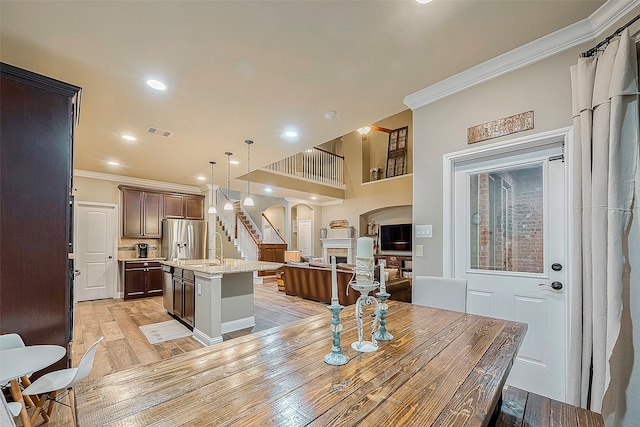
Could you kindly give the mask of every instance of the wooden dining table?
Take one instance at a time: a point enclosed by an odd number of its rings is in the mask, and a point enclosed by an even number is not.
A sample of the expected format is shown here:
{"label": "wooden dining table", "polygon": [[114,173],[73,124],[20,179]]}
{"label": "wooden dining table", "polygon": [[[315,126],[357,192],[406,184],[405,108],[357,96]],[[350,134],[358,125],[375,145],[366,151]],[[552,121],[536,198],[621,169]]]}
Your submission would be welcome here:
{"label": "wooden dining table", "polygon": [[330,312],[179,355],[168,359],[81,383],[76,389],[78,418],[80,426],[306,426],[483,426],[487,425],[500,399],[502,389],[526,332],[527,324],[390,301],[387,317],[387,328],[394,336],[394,340],[378,343],[378,351],[361,354],[349,345],[358,340],[354,306],[346,307],[341,314],[342,324],[341,347],[350,360],[344,366],[332,366],[324,363],[324,356],[331,352]]}

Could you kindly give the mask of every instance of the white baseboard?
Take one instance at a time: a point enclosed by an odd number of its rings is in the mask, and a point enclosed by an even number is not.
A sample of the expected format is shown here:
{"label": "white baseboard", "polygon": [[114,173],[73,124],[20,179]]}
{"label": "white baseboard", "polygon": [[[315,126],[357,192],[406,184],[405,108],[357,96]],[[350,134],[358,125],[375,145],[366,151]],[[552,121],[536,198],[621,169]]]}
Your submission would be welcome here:
{"label": "white baseboard", "polygon": [[209,346],[222,342],[223,340],[222,336],[220,336],[213,338],[210,337],[203,332],[195,328],[193,330],[193,337],[199,342],[206,346]]}
{"label": "white baseboard", "polygon": [[116,298],[123,298],[124,296],[124,292],[116,292],[115,297]]}
{"label": "white baseboard", "polygon": [[242,329],[253,327],[255,326],[255,316],[244,318],[232,321],[222,323],[221,328],[221,332],[222,334],[231,332]]}

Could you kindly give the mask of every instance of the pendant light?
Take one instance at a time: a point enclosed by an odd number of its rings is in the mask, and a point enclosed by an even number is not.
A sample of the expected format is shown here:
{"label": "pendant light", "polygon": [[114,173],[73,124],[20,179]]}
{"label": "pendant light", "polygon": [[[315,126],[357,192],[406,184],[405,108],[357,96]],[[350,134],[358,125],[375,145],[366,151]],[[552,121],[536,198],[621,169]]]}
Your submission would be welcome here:
{"label": "pendant light", "polygon": [[244,206],[249,207],[255,206],[254,200],[253,199],[250,194],[250,148],[252,143],[253,145],[253,140],[247,140],[243,141],[247,144],[248,151],[247,172],[248,170],[247,177],[247,195],[243,203]]}
{"label": "pendant light", "polygon": [[226,211],[230,211],[234,210],[232,203],[230,201],[230,156],[234,153],[228,152],[224,152],[227,157],[227,200],[223,208]]}
{"label": "pendant light", "polygon": [[214,165],[217,163],[214,161],[210,161],[211,167],[211,189],[210,206],[208,210],[209,215],[210,214],[216,214],[217,212],[216,206],[217,204],[217,191],[216,194],[216,199],[214,204],[214,197],[213,195],[215,190],[214,189]]}

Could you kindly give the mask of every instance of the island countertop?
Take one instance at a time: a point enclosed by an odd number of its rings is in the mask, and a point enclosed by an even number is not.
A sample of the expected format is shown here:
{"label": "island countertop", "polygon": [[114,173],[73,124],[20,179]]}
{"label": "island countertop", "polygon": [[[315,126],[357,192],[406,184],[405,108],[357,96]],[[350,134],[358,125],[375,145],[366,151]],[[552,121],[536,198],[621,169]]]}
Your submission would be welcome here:
{"label": "island countertop", "polygon": [[198,259],[196,260],[164,261],[160,261],[161,264],[207,274],[223,274],[275,270],[283,266],[283,263],[260,261],[253,261],[238,259],[225,259],[224,264],[220,265],[218,260],[208,259]]}

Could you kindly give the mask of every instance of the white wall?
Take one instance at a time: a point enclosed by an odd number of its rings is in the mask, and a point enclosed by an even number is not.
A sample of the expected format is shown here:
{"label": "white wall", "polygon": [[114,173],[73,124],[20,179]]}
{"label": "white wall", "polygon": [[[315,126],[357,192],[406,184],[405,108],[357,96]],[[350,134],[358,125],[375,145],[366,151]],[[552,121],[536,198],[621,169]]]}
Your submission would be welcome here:
{"label": "white wall", "polygon": [[579,52],[586,50],[585,45],[564,52],[522,69],[512,72],[427,105],[414,111],[413,224],[433,224],[433,238],[414,238],[413,245],[419,244],[424,246],[424,257],[413,257],[413,270],[416,275],[442,275],[443,269],[443,154],[468,149],[467,128],[527,111],[534,110],[534,130],[473,144],[474,147],[572,125],[570,76],[569,67],[577,62]]}

